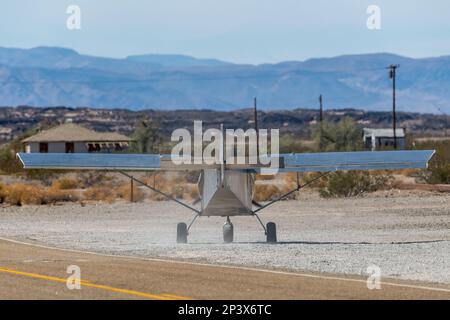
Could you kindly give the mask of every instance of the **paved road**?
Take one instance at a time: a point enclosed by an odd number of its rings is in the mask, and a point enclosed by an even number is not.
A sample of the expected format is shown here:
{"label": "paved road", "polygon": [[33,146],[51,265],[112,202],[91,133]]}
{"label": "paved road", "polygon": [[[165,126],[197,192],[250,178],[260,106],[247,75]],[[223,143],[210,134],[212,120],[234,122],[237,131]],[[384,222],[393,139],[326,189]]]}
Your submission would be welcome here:
{"label": "paved road", "polygon": [[[30,244],[0,240],[0,299],[450,299],[450,286],[382,280],[381,290],[367,290],[366,279],[351,277],[306,273],[296,273],[235,267],[218,266],[162,260],[112,256],[56,249]],[[81,270],[81,289],[68,290],[66,283],[68,275],[67,267],[71,265],[78,265]]]}

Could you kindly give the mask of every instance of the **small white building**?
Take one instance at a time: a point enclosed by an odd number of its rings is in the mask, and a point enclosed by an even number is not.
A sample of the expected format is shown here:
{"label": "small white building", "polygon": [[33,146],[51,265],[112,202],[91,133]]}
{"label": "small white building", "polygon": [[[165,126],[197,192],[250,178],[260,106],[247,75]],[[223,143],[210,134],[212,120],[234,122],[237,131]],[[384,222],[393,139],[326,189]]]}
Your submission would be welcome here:
{"label": "small white building", "polygon": [[66,123],[47,130],[44,130],[23,140],[24,150],[27,153],[80,153],[95,152],[104,153],[121,152],[127,150],[132,139],[121,134],[112,132],[105,133],[93,131],[82,126],[71,123]]}
{"label": "small white building", "polygon": [[[385,147],[394,147],[394,129],[377,129],[363,128],[363,142],[366,149],[370,149],[373,151]],[[405,130],[402,128],[399,129],[396,129],[396,133],[397,147],[399,149],[405,149]]]}

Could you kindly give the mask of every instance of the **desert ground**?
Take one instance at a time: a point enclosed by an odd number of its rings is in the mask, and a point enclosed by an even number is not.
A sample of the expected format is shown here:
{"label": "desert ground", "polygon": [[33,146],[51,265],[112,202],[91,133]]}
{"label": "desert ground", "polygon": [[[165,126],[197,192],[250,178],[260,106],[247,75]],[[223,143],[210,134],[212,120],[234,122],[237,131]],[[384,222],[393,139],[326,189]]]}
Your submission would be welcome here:
{"label": "desert ground", "polygon": [[277,223],[279,244],[266,244],[263,230],[254,217],[239,217],[232,219],[235,227],[235,243],[224,245],[222,237],[224,218],[202,217],[195,222],[190,233],[187,244],[176,244],[176,226],[178,222],[189,222],[193,216],[191,212],[172,202],[165,201],[103,203],[71,204],[47,206],[0,207],[0,237],[55,247],[126,256],[169,259],[300,272],[304,271],[320,273],[368,277],[367,268],[373,264],[380,268],[382,278],[418,281],[450,288],[450,194],[419,191],[393,191],[378,191],[362,198],[332,199],[322,199],[314,192],[304,192],[295,200],[284,201],[273,205],[261,213],[260,217],[264,222],[272,221]]}

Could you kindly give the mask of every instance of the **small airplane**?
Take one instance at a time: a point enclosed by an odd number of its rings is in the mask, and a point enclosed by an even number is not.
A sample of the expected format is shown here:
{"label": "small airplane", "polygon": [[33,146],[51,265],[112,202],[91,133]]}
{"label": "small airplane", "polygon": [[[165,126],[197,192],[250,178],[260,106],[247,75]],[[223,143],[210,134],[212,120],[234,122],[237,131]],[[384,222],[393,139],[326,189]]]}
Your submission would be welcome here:
{"label": "small airplane", "polygon": [[[116,171],[194,212],[194,216],[189,224],[182,222],[177,225],[177,243],[186,243],[190,229],[197,218],[207,216],[217,216],[226,217],[226,221],[223,227],[223,238],[225,243],[233,242],[233,228],[230,218],[234,216],[251,216],[257,218],[265,233],[267,242],[272,243],[277,242],[276,226],[274,222],[268,222],[265,226],[258,215],[260,211],[281,200],[327,174],[340,170],[391,170],[411,168],[427,168],[428,162],[434,154],[434,150],[416,150],[412,151],[379,151],[308,153],[270,155],[279,159],[279,165],[277,172],[297,172],[297,185],[294,189],[263,205],[253,201],[253,192],[255,181],[255,174],[262,173],[262,165],[241,165],[227,164],[223,158],[219,164],[198,164],[174,166],[170,155],[148,154],[104,154],[82,153],[18,153],[17,155],[25,169],[55,169]],[[132,176],[131,172],[155,170],[201,170],[198,184],[200,196],[200,209],[195,208],[158,189]],[[305,185],[301,185],[298,178],[299,172],[321,172],[319,176]]]}

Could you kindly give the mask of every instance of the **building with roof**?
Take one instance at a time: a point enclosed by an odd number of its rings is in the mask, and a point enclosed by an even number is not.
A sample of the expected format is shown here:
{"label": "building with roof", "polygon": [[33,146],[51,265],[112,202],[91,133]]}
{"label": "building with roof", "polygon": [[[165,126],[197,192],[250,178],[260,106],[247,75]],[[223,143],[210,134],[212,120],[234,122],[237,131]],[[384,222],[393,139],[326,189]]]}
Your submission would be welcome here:
{"label": "building with roof", "polygon": [[[377,129],[363,128],[363,142],[366,149],[370,149],[373,151],[385,147],[394,147],[394,133],[393,129]],[[396,133],[397,147],[399,149],[405,149],[405,130],[402,128],[399,129],[396,129]]]}
{"label": "building with roof", "polygon": [[98,152],[103,153],[122,152],[128,149],[132,139],[119,133],[111,132],[97,132],[73,123],[66,123],[38,133],[23,140],[24,150],[27,153],[77,153]]}

